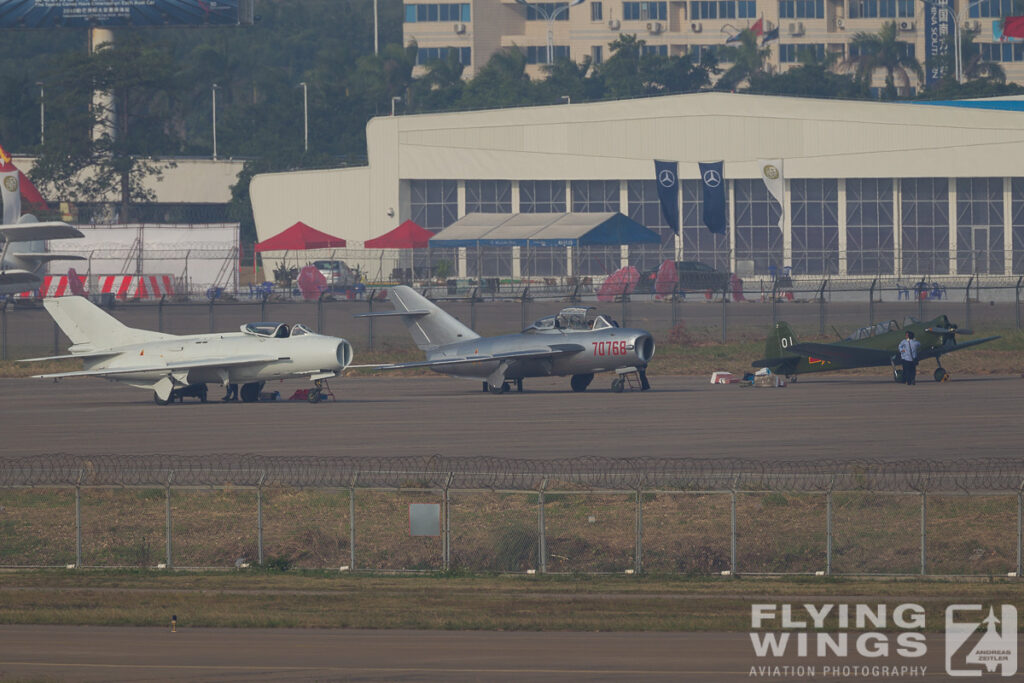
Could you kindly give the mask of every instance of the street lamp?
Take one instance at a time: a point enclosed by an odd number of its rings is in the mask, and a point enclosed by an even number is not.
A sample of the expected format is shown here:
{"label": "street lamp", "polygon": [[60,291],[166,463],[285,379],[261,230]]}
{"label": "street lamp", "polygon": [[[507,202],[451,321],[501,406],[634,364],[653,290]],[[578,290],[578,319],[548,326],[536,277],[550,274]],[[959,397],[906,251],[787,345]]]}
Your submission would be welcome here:
{"label": "street lamp", "polygon": [[42,147],[45,143],[45,115],[44,92],[44,83],[40,81],[35,83],[39,88],[40,114],[40,144]]}
{"label": "street lamp", "polygon": [[217,127],[216,118],[217,114],[216,97],[219,87],[217,83],[213,83],[211,88],[212,94],[212,134],[213,150],[212,159],[217,161]]}
{"label": "street lamp", "polygon": [[373,0],[373,11],[374,33],[374,55],[377,55],[379,53],[378,46],[379,37],[378,24],[378,0]]}
{"label": "street lamp", "polygon": [[395,116],[396,106],[398,102],[402,101],[402,97],[398,96],[393,96],[391,99],[391,116]]}
{"label": "street lamp", "polygon": [[308,152],[308,90],[306,82],[300,82],[299,86],[303,89],[304,130],[304,151]]}
{"label": "street lamp", "polygon": [[[585,0],[572,0],[567,4],[560,4],[549,14],[546,8],[541,4],[532,5],[536,11],[542,15],[548,22],[546,64],[553,64],[553,29],[554,21],[563,13],[567,12],[569,7],[575,6],[581,4]],[[528,7],[532,4],[527,0],[516,0],[517,3]]]}

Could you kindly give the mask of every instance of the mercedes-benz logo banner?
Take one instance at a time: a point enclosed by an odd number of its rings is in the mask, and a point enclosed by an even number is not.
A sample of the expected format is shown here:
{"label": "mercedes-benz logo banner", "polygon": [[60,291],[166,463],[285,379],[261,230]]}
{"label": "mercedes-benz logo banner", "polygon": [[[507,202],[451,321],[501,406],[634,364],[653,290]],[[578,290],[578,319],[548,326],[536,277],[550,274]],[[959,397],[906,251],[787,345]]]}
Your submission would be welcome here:
{"label": "mercedes-benz logo banner", "polygon": [[657,189],[663,216],[674,232],[679,233],[679,205],[678,190],[679,186],[678,175],[678,161],[663,161],[655,160],[655,168]]}
{"label": "mercedes-benz logo banner", "polygon": [[725,191],[723,175],[723,161],[706,163],[700,162],[699,166],[703,185],[703,199],[702,218],[704,223],[711,232],[717,234],[726,234],[726,212]]}

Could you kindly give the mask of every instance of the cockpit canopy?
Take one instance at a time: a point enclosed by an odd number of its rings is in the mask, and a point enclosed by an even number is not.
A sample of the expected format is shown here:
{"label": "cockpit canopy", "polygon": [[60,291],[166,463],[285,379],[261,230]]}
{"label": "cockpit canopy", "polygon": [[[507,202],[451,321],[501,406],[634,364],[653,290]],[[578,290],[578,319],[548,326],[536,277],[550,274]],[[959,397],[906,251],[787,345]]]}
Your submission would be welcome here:
{"label": "cockpit canopy", "polygon": [[254,336],[270,338],[284,338],[295,337],[314,333],[302,324],[296,323],[290,326],[286,323],[274,322],[252,322],[242,325],[240,328],[243,333],[249,334]]}
{"label": "cockpit canopy", "polygon": [[594,313],[597,308],[590,306],[565,307],[558,314],[547,316],[537,320],[523,332],[552,332],[557,331],[570,332],[599,330],[619,326],[616,322],[606,315]]}

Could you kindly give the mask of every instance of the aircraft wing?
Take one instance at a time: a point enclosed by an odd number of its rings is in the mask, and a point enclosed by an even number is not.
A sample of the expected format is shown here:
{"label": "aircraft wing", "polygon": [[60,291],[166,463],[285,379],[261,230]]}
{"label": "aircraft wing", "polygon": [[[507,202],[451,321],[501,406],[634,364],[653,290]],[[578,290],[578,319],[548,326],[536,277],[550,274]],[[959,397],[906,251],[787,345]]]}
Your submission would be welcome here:
{"label": "aircraft wing", "polygon": [[790,350],[803,355],[831,362],[838,362],[855,366],[870,366],[889,365],[896,352],[895,350],[875,349],[843,344],[830,344],[810,342],[803,342],[790,347]]}
{"label": "aircraft wing", "polygon": [[[169,372],[202,368],[223,368],[235,366],[291,360],[289,357],[269,356],[241,356],[230,359],[219,358],[159,364],[87,370],[37,375],[32,377],[42,379],[88,376],[107,376],[148,372],[167,371]],[[77,357],[86,356],[83,354]]]}
{"label": "aircraft wing", "polygon": [[450,358],[374,366],[360,366],[364,367],[373,367],[384,370],[424,367],[431,367],[461,365],[500,360],[516,360],[549,358],[569,353],[583,352],[586,348],[578,344],[555,344],[544,348],[532,349],[494,354],[484,355],[476,355],[458,358]]}
{"label": "aircraft wing", "polygon": [[24,285],[27,290],[37,286],[42,282],[40,277],[28,271],[19,269],[9,269],[0,271],[0,285],[7,286]]}
{"label": "aircraft wing", "polygon": [[[992,336],[963,342],[958,342],[954,345],[947,347],[941,347],[943,354],[964,349],[984,343],[995,340],[1000,338],[1000,336]],[[925,351],[920,354],[924,357],[931,357],[937,354]]]}
{"label": "aircraft wing", "polygon": [[0,235],[10,242],[22,242],[74,238],[83,238],[84,234],[69,224],[59,221],[52,222],[41,222],[0,225]]}

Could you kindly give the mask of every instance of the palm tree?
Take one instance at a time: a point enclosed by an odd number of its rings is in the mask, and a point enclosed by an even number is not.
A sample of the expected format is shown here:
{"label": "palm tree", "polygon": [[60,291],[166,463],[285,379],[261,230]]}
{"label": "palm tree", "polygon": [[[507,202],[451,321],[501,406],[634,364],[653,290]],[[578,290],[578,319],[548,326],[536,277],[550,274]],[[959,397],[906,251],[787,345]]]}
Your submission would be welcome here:
{"label": "palm tree", "polygon": [[727,45],[720,51],[720,61],[725,62],[731,62],[732,66],[725,72],[715,85],[717,90],[733,90],[741,83],[748,80],[755,75],[765,71],[764,64],[770,53],[770,48],[757,46],[757,35],[749,29],[744,29],[739,35],[739,45]]}
{"label": "palm tree", "polygon": [[869,87],[875,73],[880,70],[885,71],[885,84],[884,99],[894,99],[897,95],[896,81],[897,77],[906,88],[911,86],[910,74],[916,75],[918,82],[924,81],[924,72],[919,62],[910,53],[908,48],[910,44],[897,40],[897,27],[895,21],[885,23],[877,34],[860,32],[855,35],[850,43],[851,56],[846,60],[846,65],[854,67],[857,80]]}

